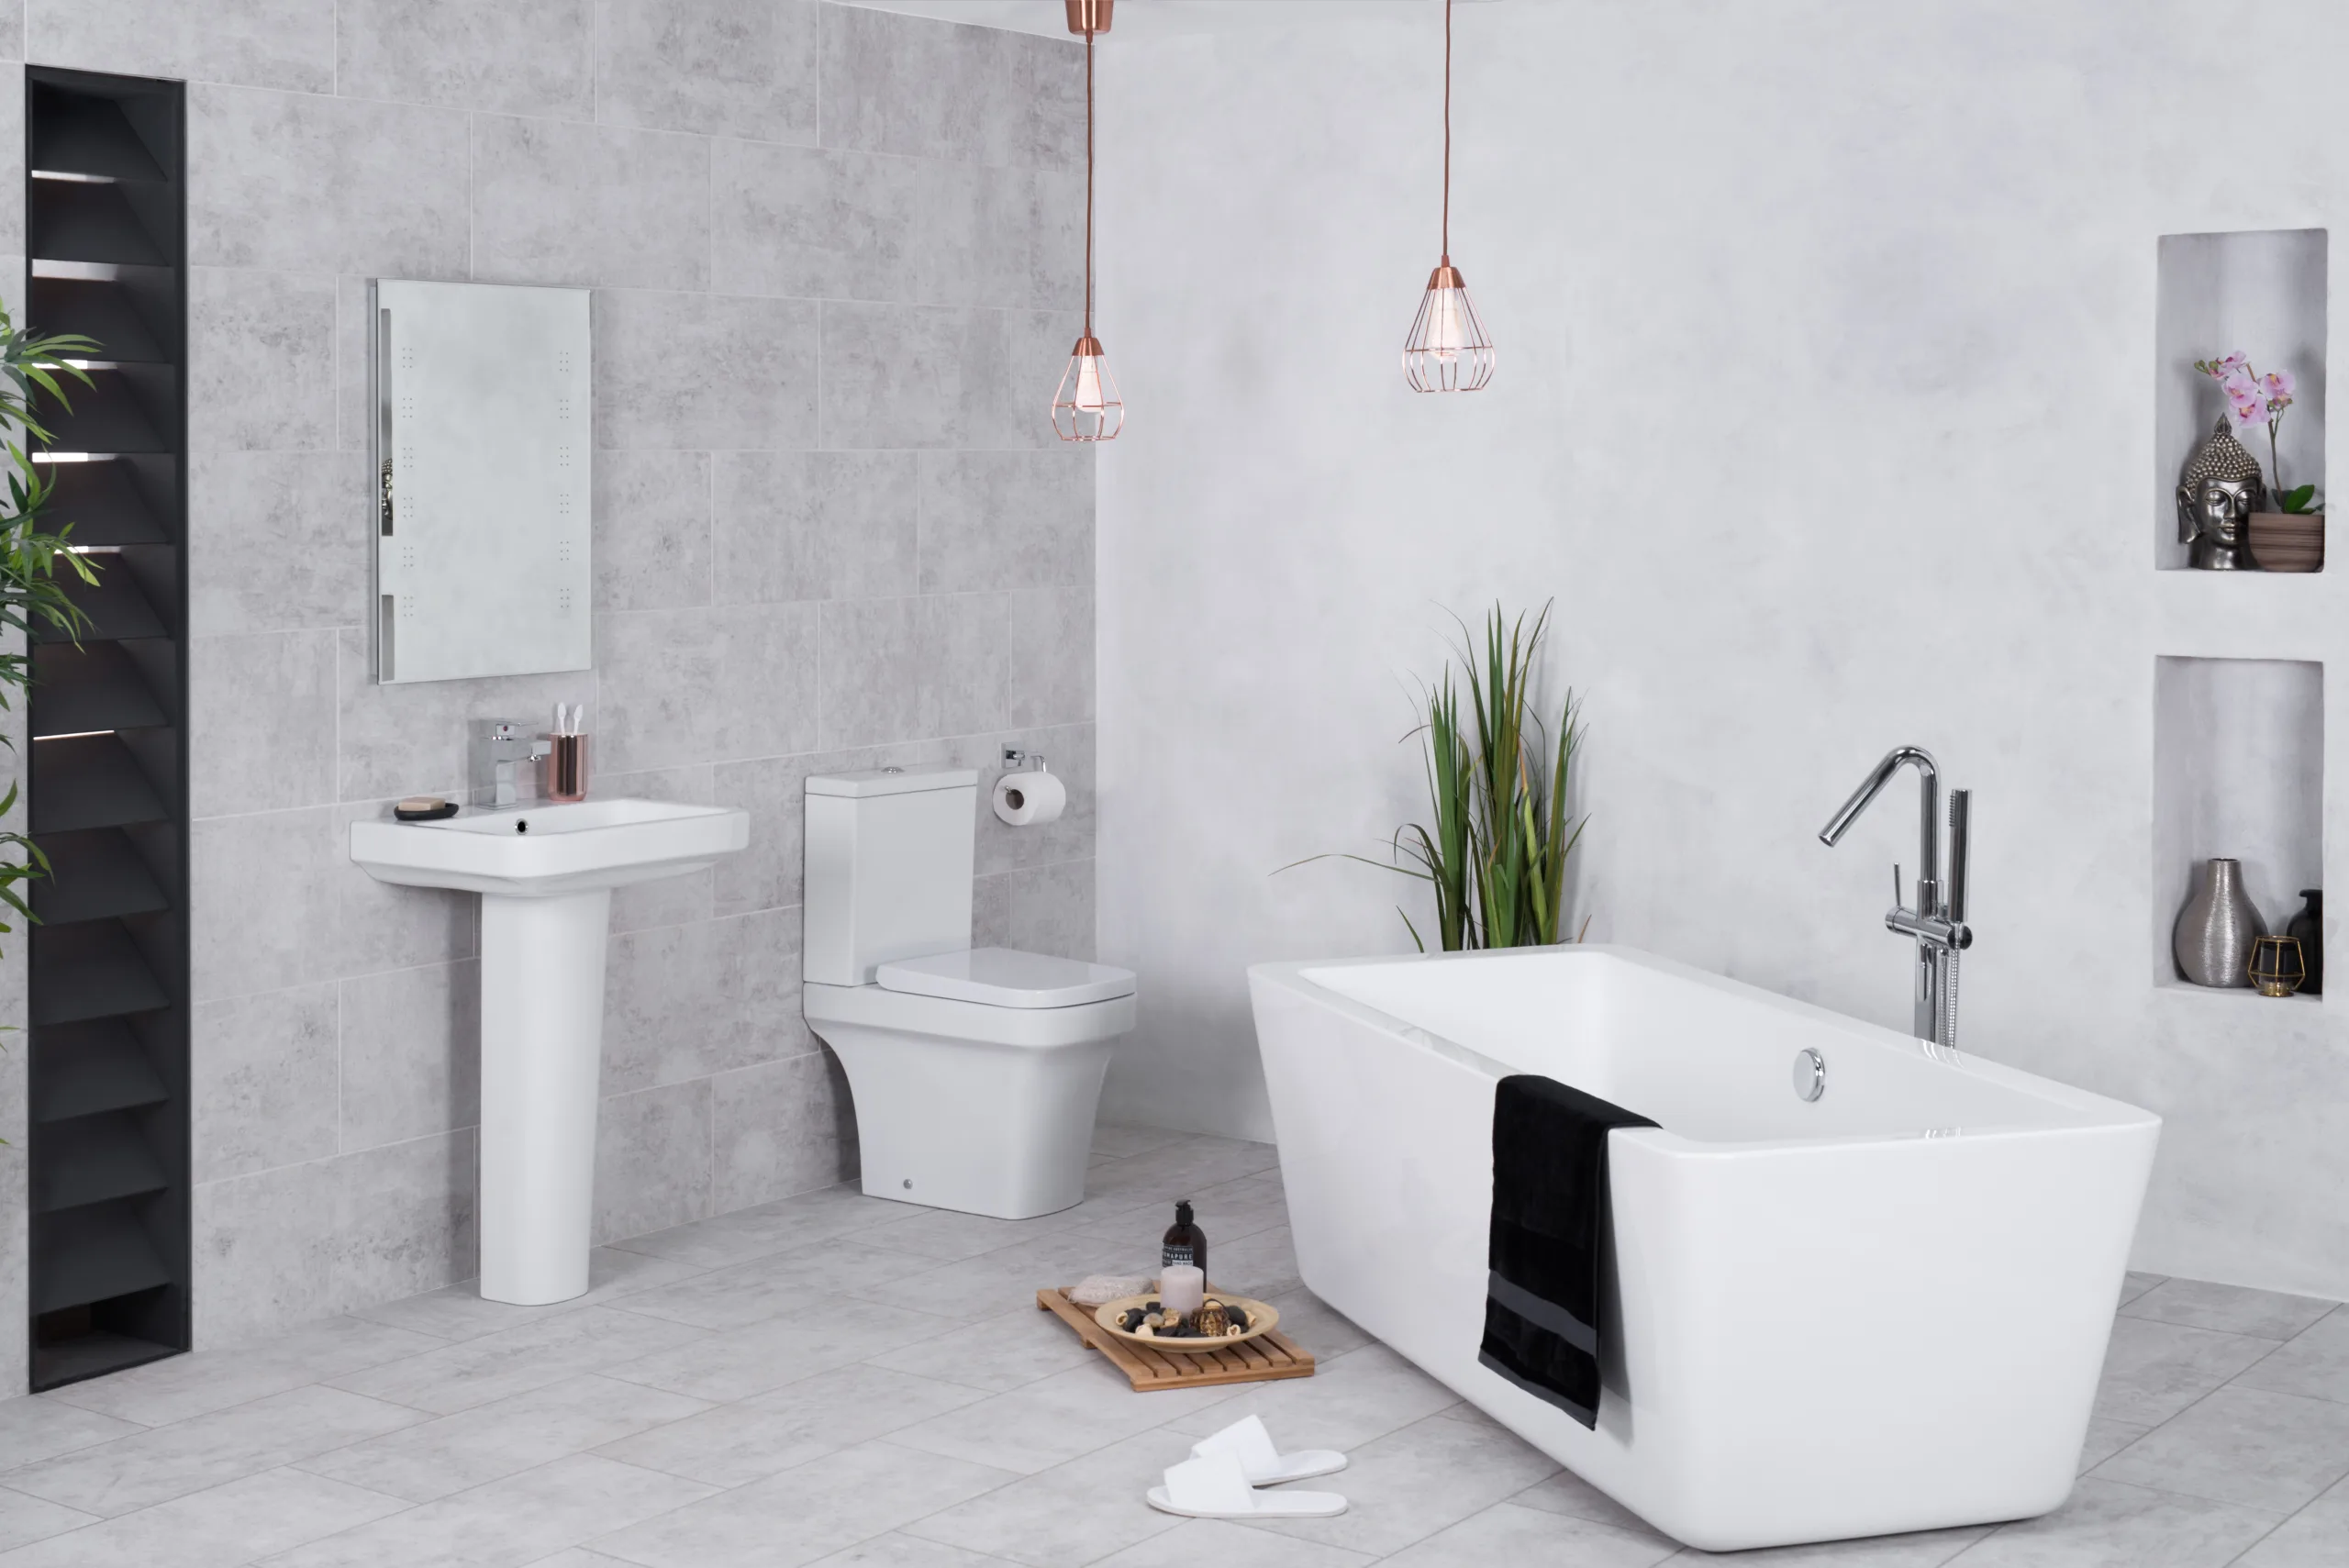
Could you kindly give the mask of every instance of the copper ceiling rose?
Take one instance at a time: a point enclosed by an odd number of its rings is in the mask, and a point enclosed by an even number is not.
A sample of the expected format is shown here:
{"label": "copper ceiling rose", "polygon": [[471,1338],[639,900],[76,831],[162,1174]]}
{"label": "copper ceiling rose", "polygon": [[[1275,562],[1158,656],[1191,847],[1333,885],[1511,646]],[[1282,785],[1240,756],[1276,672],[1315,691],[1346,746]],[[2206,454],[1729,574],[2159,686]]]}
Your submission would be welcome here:
{"label": "copper ceiling rose", "polygon": [[[1451,143],[1452,0],[1445,0],[1444,125],[1442,243],[1439,264],[1432,271],[1402,351],[1402,364],[1409,385],[1418,392],[1464,392],[1481,389],[1489,382],[1495,364],[1495,349],[1476,313],[1462,274],[1449,257],[1449,195]],[[1070,0],[1072,16],[1081,0]]]}
{"label": "copper ceiling rose", "polygon": [[1123,406],[1092,323],[1094,223],[1094,39],[1110,28],[1114,0],[1065,0],[1068,28],[1085,38],[1086,83],[1086,223],[1084,328],[1052,403],[1052,425],[1063,440],[1086,442],[1114,440],[1123,426]]}

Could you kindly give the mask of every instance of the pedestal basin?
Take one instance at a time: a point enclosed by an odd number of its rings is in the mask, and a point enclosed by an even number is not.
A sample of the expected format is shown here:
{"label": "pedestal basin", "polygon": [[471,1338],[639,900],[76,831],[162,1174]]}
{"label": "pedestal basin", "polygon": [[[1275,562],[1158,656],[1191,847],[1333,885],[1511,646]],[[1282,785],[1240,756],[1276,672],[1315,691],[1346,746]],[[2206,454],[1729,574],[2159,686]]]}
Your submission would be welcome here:
{"label": "pedestal basin", "polygon": [[379,882],[471,891],[482,896],[480,970],[482,1041],[479,1220],[481,1295],[489,1299],[531,1306],[572,1299],[587,1290],[607,939],[612,887],[697,870],[748,845],[748,817],[741,809],[621,798],[469,811],[435,822],[362,821],[351,824],[350,856]]}

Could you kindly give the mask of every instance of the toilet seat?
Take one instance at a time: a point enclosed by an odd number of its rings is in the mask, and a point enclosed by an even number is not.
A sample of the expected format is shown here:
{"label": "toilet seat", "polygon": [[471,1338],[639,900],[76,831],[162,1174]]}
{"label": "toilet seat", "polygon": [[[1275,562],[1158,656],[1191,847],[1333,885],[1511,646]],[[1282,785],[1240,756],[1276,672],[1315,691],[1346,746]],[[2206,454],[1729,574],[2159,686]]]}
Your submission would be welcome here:
{"label": "toilet seat", "polygon": [[1130,996],[1136,992],[1136,974],[1124,969],[996,947],[984,947],[880,963],[874,980],[885,990],[1001,1007],[1040,1009],[1066,1007]]}

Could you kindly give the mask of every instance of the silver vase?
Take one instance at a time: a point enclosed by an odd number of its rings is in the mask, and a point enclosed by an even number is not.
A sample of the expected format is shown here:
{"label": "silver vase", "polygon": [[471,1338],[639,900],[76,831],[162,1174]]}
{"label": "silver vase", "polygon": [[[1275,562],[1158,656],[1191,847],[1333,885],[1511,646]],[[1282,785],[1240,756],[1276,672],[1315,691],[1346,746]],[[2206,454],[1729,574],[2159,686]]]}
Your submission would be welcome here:
{"label": "silver vase", "polygon": [[2265,930],[2260,916],[2243,890],[2239,861],[2215,857],[2210,860],[2194,891],[2178,916],[2173,930],[2173,953],[2181,976],[2191,984],[2210,987],[2246,987],[2251,984],[2247,972],[2254,939]]}

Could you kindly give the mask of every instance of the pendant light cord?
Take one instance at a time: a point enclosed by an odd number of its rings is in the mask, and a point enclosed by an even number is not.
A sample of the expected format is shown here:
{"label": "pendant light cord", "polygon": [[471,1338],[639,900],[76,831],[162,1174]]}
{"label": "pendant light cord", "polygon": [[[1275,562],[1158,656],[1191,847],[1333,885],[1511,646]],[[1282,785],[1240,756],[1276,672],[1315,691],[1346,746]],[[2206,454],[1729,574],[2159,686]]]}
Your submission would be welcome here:
{"label": "pendant light cord", "polygon": [[[1453,0],[1444,0],[1445,46],[1443,106],[1443,168],[1442,187],[1442,263],[1449,266],[1448,242],[1449,189],[1451,148],[1452,28]],[[1088,138],[1089,134],[1089,76],[1088,72]]]}
{"label": "pendant light cord", "polygon": [[1086,104],[1086,219],[1084,337],[1092,338],[1091,309],[1093,297],[1094,213],[1094,31],[1089,26],[1085,31]]}

